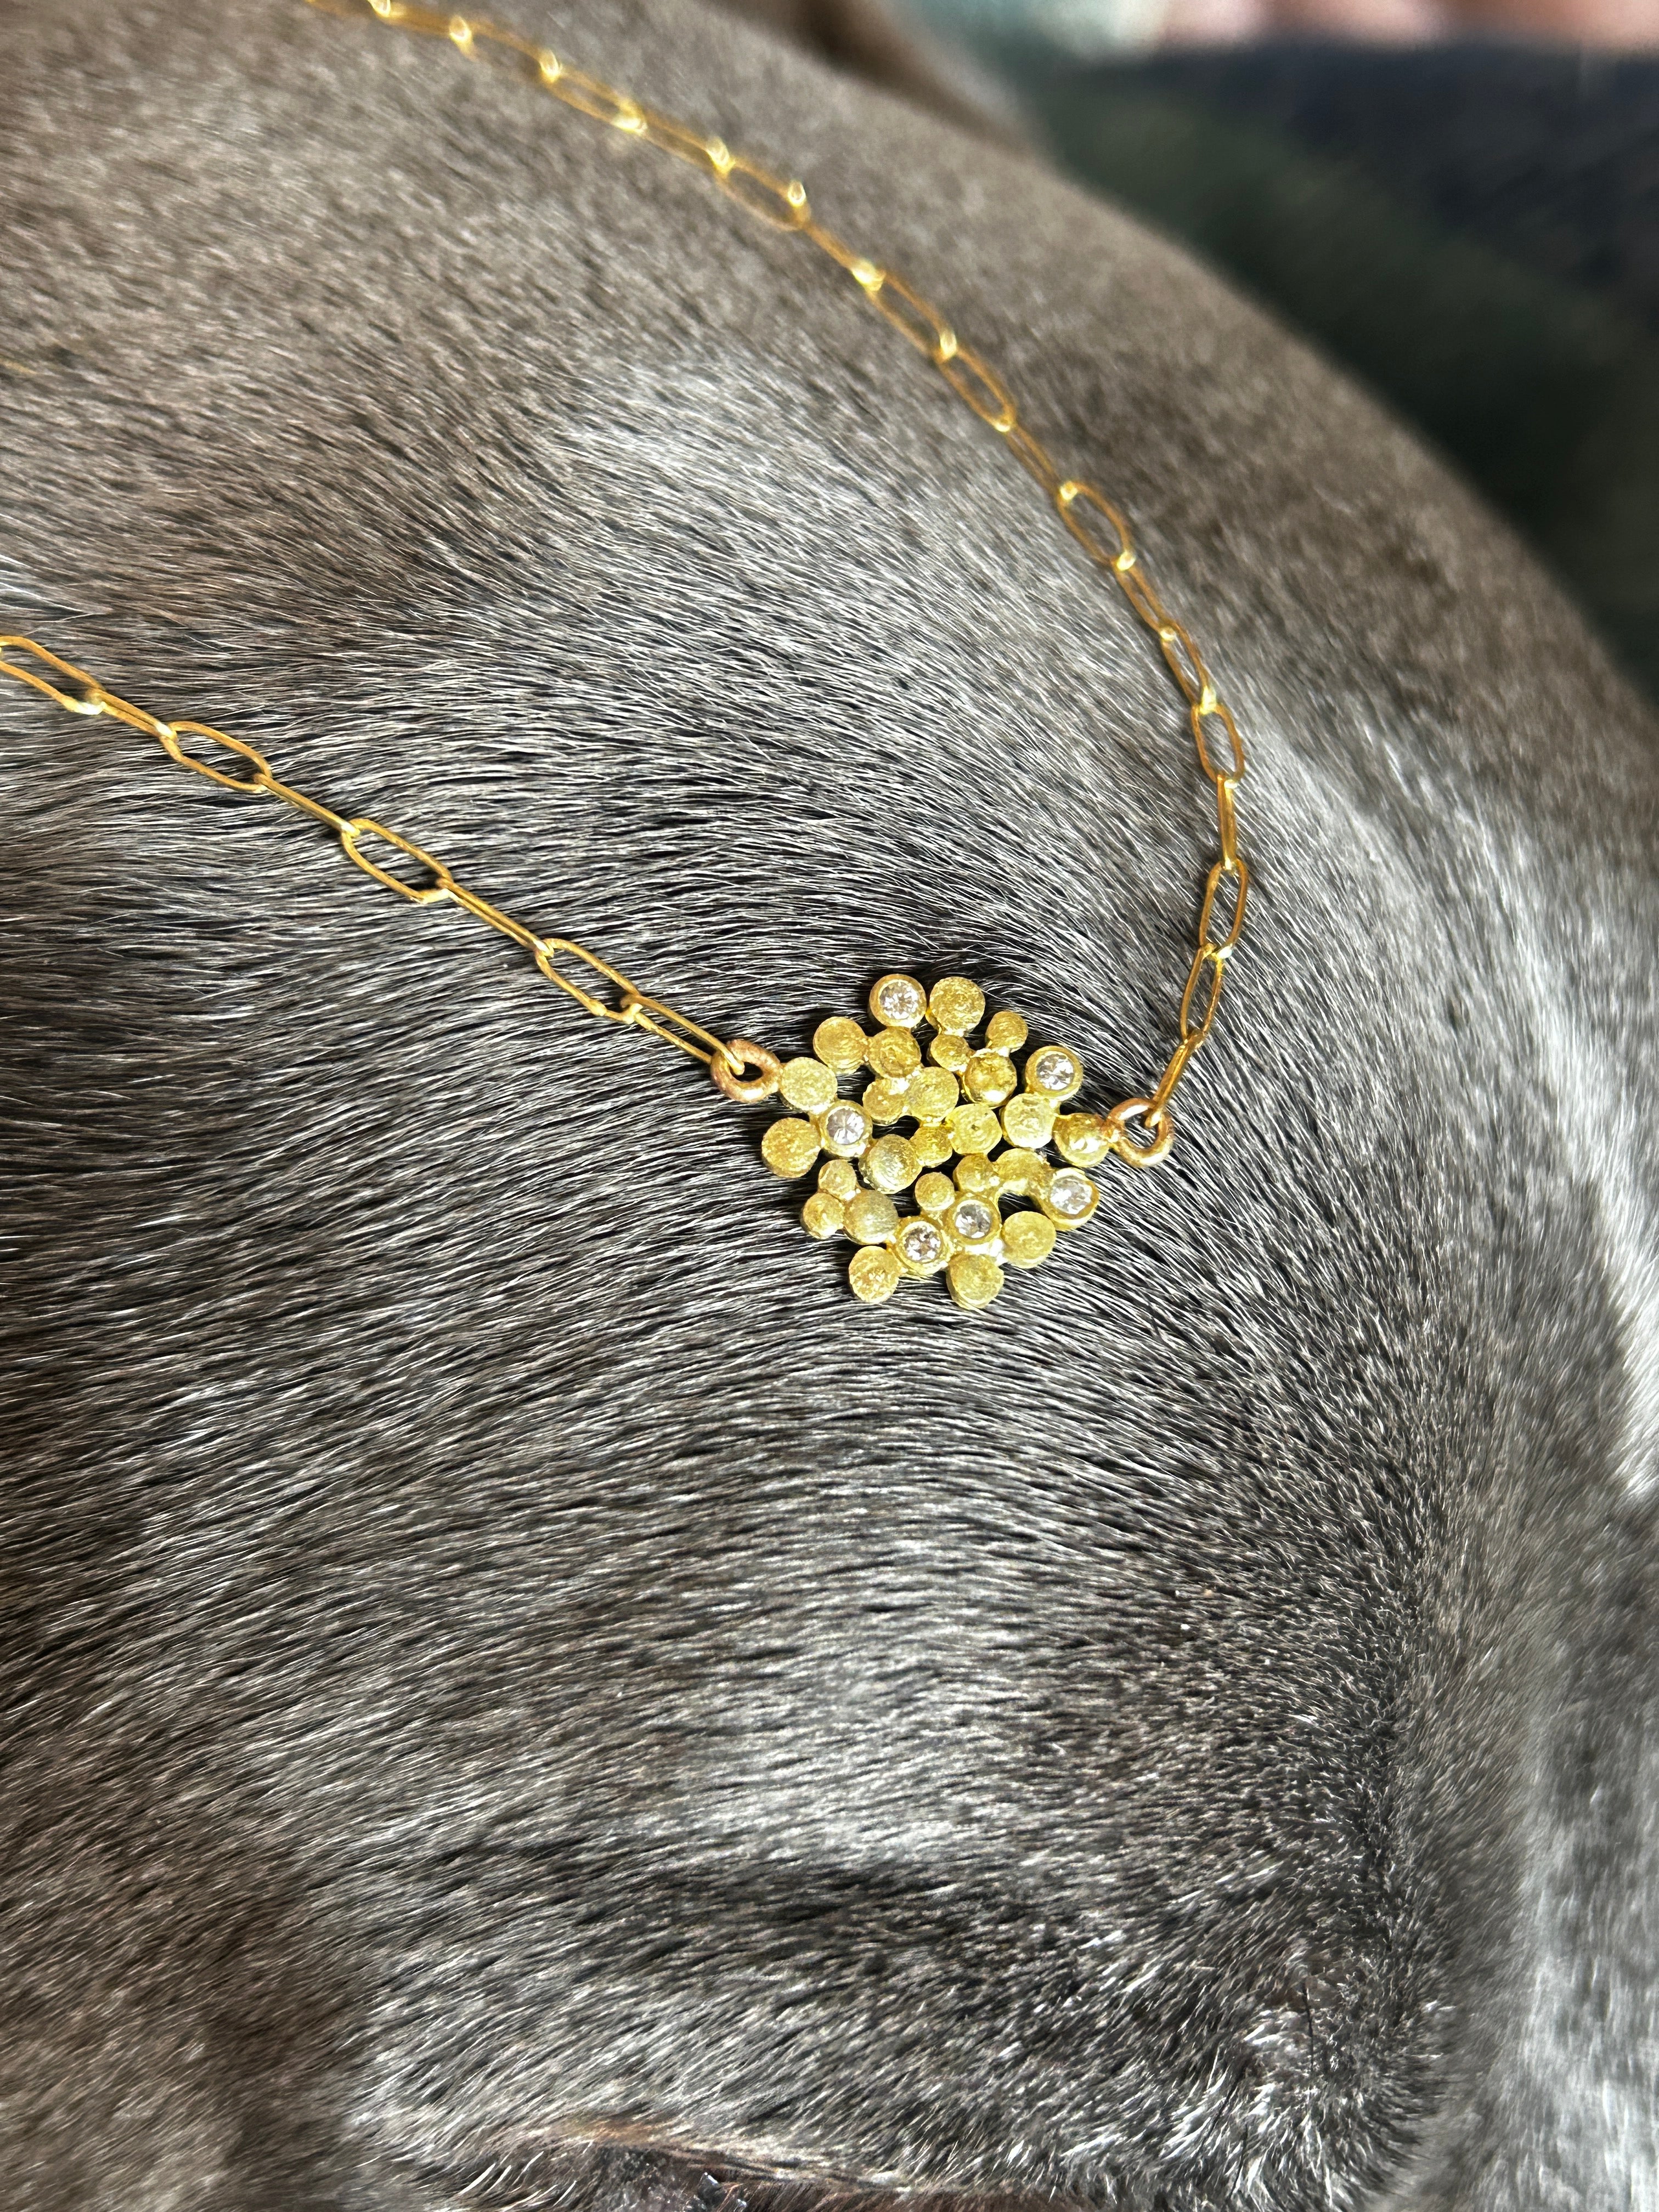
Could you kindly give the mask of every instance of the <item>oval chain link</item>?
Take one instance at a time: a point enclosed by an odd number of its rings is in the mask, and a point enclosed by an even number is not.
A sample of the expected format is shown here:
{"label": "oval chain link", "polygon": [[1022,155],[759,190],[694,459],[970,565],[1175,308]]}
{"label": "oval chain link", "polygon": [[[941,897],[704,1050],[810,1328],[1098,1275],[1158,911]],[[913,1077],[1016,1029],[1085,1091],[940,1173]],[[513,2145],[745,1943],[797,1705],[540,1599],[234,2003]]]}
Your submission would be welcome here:
{"label": "oval chain link", "polygon": [[[108,692],[92,675],[25,636],[0,635],[0,674],[16,678],[76,715],[106,715],[155,738],[176,763],[232,792],[269,795],[334,830],[345,856],[372,880],[416,906],[452,902],[530,953],[539,970],[592,1016],[642,1030],[678,1046],[732,1084],[738,1084],[755,1061],[756,1048],[739,1042],[731,1045],[668,1004],[644,992],[612,964],[569,939],[541,935],[460,882],[447,864],[403,834],[365,816],[346,817],[276,778],[261,751],[240,738],[198,720],[165,721]],[[253,773],[236,775],[183,744],[186,735],[224,750]],[[410,883],[386,863],[392,852],[404,855],[427,879]],[[608,998],[564,971],[573,963],[585,967],[612,994]],[[389,849],[385,860],[374,856],[373,841]],[[33,670],[12,656],[27,654],[39,665]]]}
{"label": "oval chain link", "polygon": [[[1164,605],[1135,547],[1128,520],[1092,483],[1065,476],[1040,438],[1019,418],[1016,401],[994,368],[963,343],[943,313],[895,272],[855,251],[816,220],[805,186],[735,154],[724,141],[658,112],[517,33],[477,17],[398,0],[307,0],[322,12],[446,40],[468,58],[494,64],[586,117],[699,169],[744,212],[778,231],[798,234],[852,279],[864,299],[929,362],[954,397],[1009,446],[1088,556],[1108,574],[1157,641],[1186,705],[1200,768],[1214,791],[1219,855],[1206,876],[1194,951],[1180,1002],[1177,1041],[1150,1096],[1126,1100],[1106,1116],[1115,1154],[1130,1166],[1149,1167],[1167,1156],[1175,1131],[1170,1103],[1188,1066],[1212,1034],[1231,958],[1243,933],[1250,875],[1238,848],[1234,793],[1248,767],[1239,729],[1190,631]],[[776,1088],[778,1060],[746,1040],[726,1042],[638,987],[602,958],[567,939],[543,937],[459,882],[448,866],[412,841],[366,817],[346,817],[276,779],[261,754],[240,739],[193,720],[166,723],[109,693],[92,677],[23,636],[0,637],[0,672],[28,684],[73,714],[108,715],[158,739],[174,761],[233,792],[266,793],[335,830],[347,856],[372,879],[415,904],[454,903],[529,952],[542,973],[593,1016],[646,1030],[703,1061],[727,1097],[761,1099]],[[428,881],[412,884],[362,848],[373,838],[426,872]],[[185,735],[220,746],[253,771],[247,776],[206,761],[183,745]],[[615,995],[608,999],[562,970],[559,960],[583,966]],[[33,670],[4,657],[21,651],[40,665]],[[70,694],[46,670],[79,688]]]}

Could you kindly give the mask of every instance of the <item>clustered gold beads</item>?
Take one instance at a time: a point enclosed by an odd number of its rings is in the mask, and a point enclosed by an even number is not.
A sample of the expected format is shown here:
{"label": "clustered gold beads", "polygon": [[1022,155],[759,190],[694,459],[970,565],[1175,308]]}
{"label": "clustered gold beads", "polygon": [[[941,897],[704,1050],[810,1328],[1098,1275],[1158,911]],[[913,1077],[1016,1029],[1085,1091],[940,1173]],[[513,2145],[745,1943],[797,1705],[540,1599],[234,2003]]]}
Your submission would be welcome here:
{"label": "clustered gold beads", "polygon": [[[988,1304],[1004,1286],[1006,1267],[1035,1268],[1053,1252],[1059,1235],[1084,1224],[1097,1208],[1100,1191],[1089,1173],[1114,1149],[1109,1123],[1097,1113],[1063,1110],[1083,1085],[1083,1062],[1069,1047],[1049,1043],[1028,1051],[1028,1024],[1012,1010],[986,1017],[985,994],[968,979],[947,976],[928,991],[908,974],[884,975],[869,993],[875,1033],[847,1018],[826,1019],[813,1034],[813,1054],[783,1063],[778,1087],[791,1112],[771,1123],[763,1141],[763,1158],[778,1176],[794,1180],[818,1167],[817,1187],[803,1210],[805,1226],[820,1239],[845,1235],[857,1246],[848,1269],[853,1291],[869,1304],[885,1300],[904,1279],[943,1275],[957,1305],[971,1310]],[[842,1097],[842,1080],[869,1072],[859,1097]],[[935,1031],[925,1055],[917,1032],[927,1024]],[[902,1214],[898,1201],[908,1193],[918,1211]],[[983,1042],[971,1041],[984,1021]]]}

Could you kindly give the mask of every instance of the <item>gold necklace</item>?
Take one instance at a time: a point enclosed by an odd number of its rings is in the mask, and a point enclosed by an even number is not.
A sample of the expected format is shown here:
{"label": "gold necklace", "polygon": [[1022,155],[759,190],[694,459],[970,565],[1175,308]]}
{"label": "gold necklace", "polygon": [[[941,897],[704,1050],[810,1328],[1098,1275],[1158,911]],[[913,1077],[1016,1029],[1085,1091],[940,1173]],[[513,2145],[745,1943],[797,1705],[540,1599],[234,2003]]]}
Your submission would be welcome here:
{"label": "gold necklace", "polygon": [[[1101,1193],[1090,1171],[1110,1158],[1139,1170],[1161,1163],[1174,1140],[1173,1094],[1213,1026],[1230,958],[1240,940],[1250,878],[1237,845],[1234,793],[1246,769],[1240,732],[1188,631],[1164,607],[1135,550],[1125,516],[1091,483],[1062,475],[992,367],[961,341],[940,312],[894,272],[857,252],[815,220],[805,190],[562,61],[549,49],[488,21],[395,0],[307,0],[325,13],[444,39],[467,57],[522,76],[577,112],[696,167],[750,216],[814,246],[937,371],[957,398],[1004,441],[1042,489],[1067,529],[1155,636],[1186,704],[1200,769],[1214,789],[1220,853],[1206,878],[1194,952],[1181,997],[1178,1039],[1152,1091],[1099,1112],[1067,1108],[1085,1082],[1080,1056],[1057,1042],[1031,1050],[1025,1021],[1010,1009],[987,1015],[983,994],[967,978],[884,975],[867,994],[875,1031],[845,1016],[819,1024],[811,1054],[784,1060],[747,1039],[723,1040],[573,940],[539,934],[459,881],[448,866],[411,839],[365,816],[348,817],[277,778],[262,753],[241,739],[196,720],[166,721],[112,694],[93,676],[24,635],[0,635],[0,670],[75,714],[107,716],[158,740],[174,762],[234,792],[270,795],[334,830],[347,856],[374,881],[415,905],[453,902],[513,941],[589,1015],[648,1032],[703,1062],[726,1098],[750,1104],[780,1097],[787,1109],[764,1132],[762,1155],[786,1179],[819,1172],[802,1218],[813,1236],[852,1239],[851,1288],[866,1304],[884,1301],[904,1279],[942,1274],[959,1307],[984,1306],[1002,1289],[1005,1267],[1033,1267],[1096,1212]],[[395,852],[425,878],[411,884],[388,866]],[[222,751],[220,765],[186,747],[187,737]],[[840,1086],[867,1071],[871,1079],[854,1099]],[[908,1193],[918,1210],[902,1215],[896,1201]]]}

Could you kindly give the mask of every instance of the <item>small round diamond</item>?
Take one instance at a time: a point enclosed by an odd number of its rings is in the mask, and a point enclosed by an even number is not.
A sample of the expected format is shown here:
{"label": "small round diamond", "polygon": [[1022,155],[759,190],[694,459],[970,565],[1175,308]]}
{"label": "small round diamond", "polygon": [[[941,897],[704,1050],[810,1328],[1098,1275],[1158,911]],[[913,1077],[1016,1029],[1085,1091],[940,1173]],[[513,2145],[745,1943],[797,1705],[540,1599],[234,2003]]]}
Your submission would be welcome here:
{"label": "small round diamond", "polygon": [[874,987],[870,998],[871,1011],[878,1021],[908,1029],[921,1021],[927,1011],[927,996],[919,981],[905,975],[891,975],[882,978]]}
{"label": "small round diamond", "polygon": [[1077,1087],[1081,1072],[1073,1055],[1063,1048],[1051,1046],[1035,1055],[1030,1065],[1030,1073],[1034,1085],[1039,1091],[1055,1095],[1063,1094]]}
{"label": "small round diamond", "polygon": [[1056,1170],[1040,1198],[1043,1210],[1061,1226],[1075,1225],[1090,1217],[1100,1196],[1097,1186],[1080,1170],[1069,1167]]}
{"label": "small round diamond", "polygon": [[825,1148],[840,1156],[849,1157],[861,1152],[872,1132],[870,1117],[860,1106],[847,1102],[832,1107],[822,1115],[818,1125]]}
{"label": "small round diamond", "polygon": [[919,1267],[931,1266],[944,1256],[945,1248],[942,1235],[932,1223],[923,1220],[913,1220],[902,1231],[898,1242],[901,1257],[908,1264]]}
{"label": "small round diamond", "polygon": [[990,1236],[995,1224],[995,1216],[991,1207],[981,1200],[969,1197],[959,1201],[950,1216],[950,1224],[954,1233],[966,1243],[980,1243]]}

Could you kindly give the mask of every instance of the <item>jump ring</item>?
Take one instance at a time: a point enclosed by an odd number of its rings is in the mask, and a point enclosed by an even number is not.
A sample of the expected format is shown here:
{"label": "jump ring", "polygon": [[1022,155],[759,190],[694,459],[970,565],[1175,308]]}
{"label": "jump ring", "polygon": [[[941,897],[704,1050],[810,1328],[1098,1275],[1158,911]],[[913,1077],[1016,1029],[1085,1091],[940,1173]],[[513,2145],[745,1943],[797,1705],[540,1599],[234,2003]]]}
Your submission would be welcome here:
{"label": "jump ring", "polygon": [[[732,1041],[711,1055],[710,1070],[714,1081],[725,1096],[738,1103],[759,1103],[776,1092],[781,1081],[781,1064],[775,1055],[749,1041],[739,1039]],[[760,1072],[750,1078],[741,1073],[746,1067],[754,1067]]]}
{"label": "jump ring", "polygon": [[[1150,1168],[1160,1163],[1170,1151],[1175,1134],[1174,1117],[1168,1105],[1155,1109],[1151,1099],[1139,1097],[1125,1100],[1105,1115],[1113,1152],[1127,1164],[1138,1169]],[[1150,1132],[1150,1142],[1128,1133],[1132,1121]]]}

